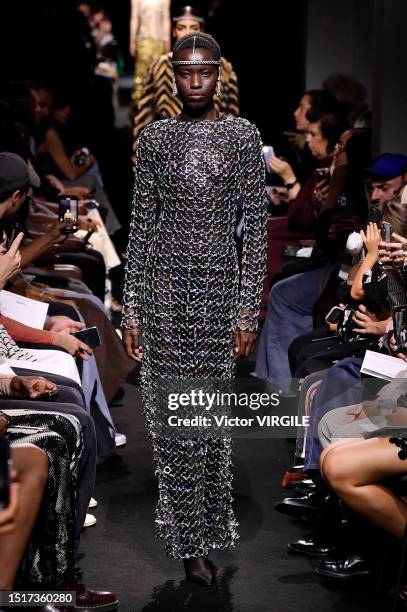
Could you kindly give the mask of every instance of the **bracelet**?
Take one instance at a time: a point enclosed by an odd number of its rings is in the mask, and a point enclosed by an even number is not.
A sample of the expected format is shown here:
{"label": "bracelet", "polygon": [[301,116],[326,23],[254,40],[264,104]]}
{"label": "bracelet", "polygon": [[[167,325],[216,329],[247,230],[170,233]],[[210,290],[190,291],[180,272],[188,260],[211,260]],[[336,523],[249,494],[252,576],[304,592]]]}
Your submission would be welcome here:
{"label": "bracelet", "polygon": [[284,185],[287,189],[288,190],[292,189],[296,184],[300,181],[296,180],[294,182],[288,183],[284,183]]}

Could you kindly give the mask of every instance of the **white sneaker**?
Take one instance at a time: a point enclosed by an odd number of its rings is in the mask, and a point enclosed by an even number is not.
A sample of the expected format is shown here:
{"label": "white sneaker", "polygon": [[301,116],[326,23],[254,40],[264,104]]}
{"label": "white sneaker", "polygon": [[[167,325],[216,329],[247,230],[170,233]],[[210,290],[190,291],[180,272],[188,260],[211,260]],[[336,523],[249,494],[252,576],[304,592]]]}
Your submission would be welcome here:
{"label": "white sneaker", "polygon": [[96,524],[97,522],[97,520],[95,516],[91,514],[87,513],[86,516],[83,527],[90,527]]}
{"label": "white sneaker", "polygon": [[120,447],[126,445],[127,441],[127,437],[124,434],[117,432],[115,434],[115,443],[116,447]]}
{"label": "white sneaker", "polygon": [[89,503],[89,508],[93,508],[97,507],[98,504],[97,500],[92,497]]}

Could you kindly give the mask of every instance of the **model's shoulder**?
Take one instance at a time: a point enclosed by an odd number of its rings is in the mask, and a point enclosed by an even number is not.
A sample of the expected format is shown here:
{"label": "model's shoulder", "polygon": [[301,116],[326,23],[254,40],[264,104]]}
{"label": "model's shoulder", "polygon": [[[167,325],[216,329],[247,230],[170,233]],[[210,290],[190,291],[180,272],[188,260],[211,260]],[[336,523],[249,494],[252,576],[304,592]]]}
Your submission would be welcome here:
{"label": "model's shoulder", "polygon": [[259,132],[257,126],[249,121],[249,120],[243,117],[235,117],[232,115],[230,115],[230,125],[234,127],[240,134],[248,136],[252,135],[253,136],[258,136]]}
{"label": "model's shoulder", "polygon": [[171,117],[170,119],[160,119],[153,122],[144,127],[140,134],[140,138],[146,141],[146,140],[150,141],[155,139],[159,137],[168,129],[170,124],[174,121]]}

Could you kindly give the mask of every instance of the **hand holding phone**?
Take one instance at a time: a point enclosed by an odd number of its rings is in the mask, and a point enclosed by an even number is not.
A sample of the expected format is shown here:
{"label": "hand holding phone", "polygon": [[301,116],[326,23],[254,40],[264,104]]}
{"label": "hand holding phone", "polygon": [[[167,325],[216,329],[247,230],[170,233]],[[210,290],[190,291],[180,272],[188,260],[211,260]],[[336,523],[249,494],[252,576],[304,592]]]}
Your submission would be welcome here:
{"label": "hand holding phone", "polygon": [[325,318],[326,323],[331,324],[336,324],[339,320],[343,314],[344,310],[345,309],[338,307],[340,306],[333,306],[327,314]]}
{"label": "hand holding phone", "polygon": [[262,149],[264,159],[266,166],[267,171],[268,173],[272,173],[269,162],[275,155],[274,148],[270,145],[264,145]]}
{"label": "hand holding phone", "polygon": [[83,329],[71,334],[86,344],[92,349],[99,347],[101,345],[101,341],[99,333],[97,327],[93,325],[93,327]]}

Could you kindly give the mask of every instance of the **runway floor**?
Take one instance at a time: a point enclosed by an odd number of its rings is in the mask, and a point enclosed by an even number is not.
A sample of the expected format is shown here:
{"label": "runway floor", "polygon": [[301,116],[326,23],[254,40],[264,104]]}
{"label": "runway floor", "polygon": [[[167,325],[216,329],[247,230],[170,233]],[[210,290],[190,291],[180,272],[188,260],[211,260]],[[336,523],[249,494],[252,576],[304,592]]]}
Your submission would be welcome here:
{"label": "runway floor", "polygon": [[114,590],[120,600],[120,612],[327,612],[360,612],[385,611],[383,605],[375,604],[374,586],[367,582],[344,588],[321,582],[313,572],[315,561],[286,554],[286,543],[306,534],[306,527],[276,512],[272,505],[282,497],[281,477],[290,461],[292,447],[284,440],[256,439],[238,439],[234,441],[234,476],[235,508],[240,527],[240,537],[234,549],[213,555],[212,559],[219,569],[217,585],[209,589],[183,581],[183,565],[166,557],[162,541],[155,539],[154,510],[156,499],[156,486],[149,443],[146,439],[139,392],[136,386],[125,384],[126,394],[123,405],[111,408],[119,432],[127,434],[127,447],[119,450],[116,458],[98,471],[95,495],[100,505],[93,511],[98,520],[97,525],[84,531],[81,548],[86,553],[81,562],[84,581],[91,586]]}

